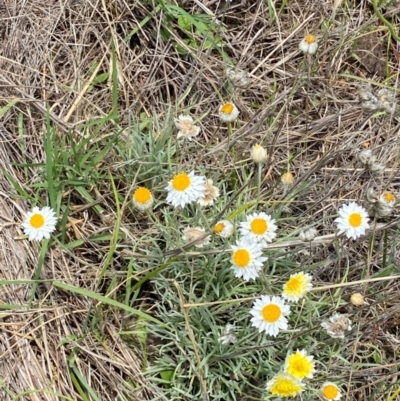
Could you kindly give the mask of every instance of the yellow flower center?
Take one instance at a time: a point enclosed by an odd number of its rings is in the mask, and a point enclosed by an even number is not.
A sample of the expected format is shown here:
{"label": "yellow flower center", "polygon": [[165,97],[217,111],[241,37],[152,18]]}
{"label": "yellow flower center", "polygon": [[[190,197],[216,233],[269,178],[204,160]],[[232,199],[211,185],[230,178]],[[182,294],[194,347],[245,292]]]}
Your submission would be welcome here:
{"label": "yellow flower center", "polygon": [[152,197],[150,190],[144,187],[138,187],[134,193],[134,199],[137,203],[141,204],[145,204],[151,200],[151,195]]}
{"label": "yellow flower center", "polygon": [[229,115],[233,112],[234,108],[234,105],[231,103],[227,103],[223,105],[221,110],[224,114],[228,114]]}
{"label": "yellow flower center", "polygon": [[289,379],[283,378],[279,378],[274,385],[273,385],[271,389],[271,393],[274,395],[278,395],[284,397],[289,397],[289,396],[293,397],[298,394],[301,390],[301,387]]}
{"label": "yellow flower center", "polygon": [[389,202],[394,202],[395,200],[395,198],[393,194],[389,192],[385,192],[383,195],[386,201]]}
{"label": "yellow flower center", "polygon": [[175,175],[172,181],[172,186],[174,190],[179,191],[184,191],[190,186],[191,182],[190,177],[185,173],[181,173],[176,175]]}
{"label": "yellow flower center", "polygon": [[223,230],[225,228],[225,224],[221,222],[217,224],[216,224],[214,228],[214,232],[218,234],[220,234]]}
{"label": "yellow flower center", "polygon": [[362,217],[360,213],[356,212],[349,215],[348,221],[351,227],[356,228],[360,226],[362,222]]}
{"label": "yellow flower center", "polygon": [[305,36],[304,41],[309,45],[310,45],[316,42],[316,37],[313,35],[310,34]]}
{"label": "yellow flower center", "polygon": [[45,223],[45,219],[43,215],[38,213],[37,213],[33,215],[32,216],[30,219],[30,224],[32,228],[38,229],[42,227]]}
{"label": "yellow flower center", "polygon": [[323,389],[323,395],[329,400],[333,400],[336,398],[338,394],[338,390],[336,386],[335,385],[327,384]]}
{"label": "yellow flower center", "polygon": [[239,249],[235,251],[233,255],[233,260],[235,264],[236,265],[241,268],[243,268],[247,267],[250,261],[251,260],[249,251],[245,249]]}
{"label": "yellow flower center", "polygon": [[295,353],[289,357],[288,364],[287,372],[291,374],[295,377],[299,379],[302,379],[309,376],[312,371],[313,367],[312,363],[305,357],[299,353]]}
{"label": "yellow flower center", "polygon": [[273,304],[269,304],[265,306],[262,309],[261,313],[264,320],[269,323],[274,323],[280,318],[281,314],[281,308],[277,305]]}
{"label": "yellow flower center", "polygon": [[299,277],[293,277],[289,279],[286,285],[286,291],[292,293],[298,293],[300,290],[301,292],[302,284],[302,279]]}
{"label": "yellow flower center", "polygon": [[266,220],[262,218],[256,218],[250,223],[251,230],[254,234],[261,235],[265,233],[268,229],[268,224]]}

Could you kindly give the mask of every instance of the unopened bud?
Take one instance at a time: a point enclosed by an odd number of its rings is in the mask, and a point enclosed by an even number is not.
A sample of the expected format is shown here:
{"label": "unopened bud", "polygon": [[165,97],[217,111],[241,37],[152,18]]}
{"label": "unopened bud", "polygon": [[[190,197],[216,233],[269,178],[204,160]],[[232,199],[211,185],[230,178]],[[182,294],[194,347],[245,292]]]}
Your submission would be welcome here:
{"label": "unopened bud", "polygon": [[259,163],[261,164],[266,162],[268,158],[268,156],[267,152],[265,148],[258,144],[257,144],[255,145],[254,145],[251,151],[251,157],[255,163]]}
{"label": "unopened bud", "polygon": [[293,174],[289,171],[284,174],[283,175],[281,179],[283,184],[286,186],[289,186],[293,184],[294,180]]}
{"label": "unopened bud", "polygon": [[350,300],[352,304],[356,306],[360,306],[364,304],[364,298],[362,294],[358,293],[355,293],[351,295]]}

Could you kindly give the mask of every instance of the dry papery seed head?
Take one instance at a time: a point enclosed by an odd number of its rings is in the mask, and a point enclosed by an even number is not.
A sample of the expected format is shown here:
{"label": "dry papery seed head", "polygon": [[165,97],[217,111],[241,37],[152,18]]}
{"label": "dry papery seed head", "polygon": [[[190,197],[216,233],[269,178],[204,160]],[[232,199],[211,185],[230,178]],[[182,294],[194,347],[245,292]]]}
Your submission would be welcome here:
{"label": "dry papery seed head", "polygon": [[396,100],[394,92],[389,90],[385,88],[382,88],[375,92],[375,93],[370,85],[366,85],[361,87],[358,92],[362,108],[372,112],[381,110],[389,113],[393,113],[396,109]]}
{"label": "dry papery seed head", "polygon": [[367,166],[370,161],[371,157],[373,157],[373,154],[371,149],[364,149],[357,154],[357,158],[360,163],[365,166]]}
{"label": "dry papery seed head", "polygon": [[191,140],[200,133],[201,130],[200,127],[196,126],[192,117],[190,116],[181,114],[178,118],[174,120],[176,128],[180,129],[177,136],[178,140],[180,138],[185,138],[189,140]]}
{"label": "dry papery seed head", "polygon": [[[200,238],[204,236],[206,232],[204,228],[198,227],[187,227],[183,230],[183,234],[182,239],[186,242],[191,242]],[[197,242],[194,246],[198,248],[200,248],[210,243],[210,236],[206,236],[206,237],[198,241]]]}
{"label": "dry papery seed head", "polygon": [[379,109],[385,110],[389,113],[393,113],[396,109],[396,102],[395,93],[385,88],[378,89],[377,96],[379,104]]}
{"label": "dry papery seed head", "polygon": [[251,81],[250,78],[249,74],[245,71],[238,68],[235,69],[231,67],[227,67],[226,70],[226,76],[231,80],[233,85],[239,88],[243,89],[248,87]]}
{"label": "dry papery seed head", "polygon": [[316,236],[317,236],[318,232],[315,228],[311,227],[312,228],[307,229],[303,231],[303,229],[299,234],[299,239],[304,242],[309,242],[313,241]]}
{"label": "dry papery seed head", "polygon": [[377,100],[376,96],[373,94],[372,87],[369,85],[363,85],[365,86],[361,86],[358,90],[358,94],[361,102],[362,101],[371,101],[376,102]]}
{"label": "dry papery seed head", "polygon": [[321,325],[327,332],[332,338],[337,338],[344,339],[346,331],[351,331],[351,322],[349,318],[345,315],[337,313],[331,317],[328,321],[321,323]]}
{"label": "dry papery seed head", "polygon": [[376,175],[380,175],[383,174],[386,167],[384,164],[377,162],[379,161],[373,161],[368,167],[369,171],[374,174]]}
{"label": "dry papery seed head", "polygon": [[202,197],[198,199],[198,203],[202,206],[208,206],[213,204],[214,200],[218,198],[220,194],[220,193],[219,189],[215,186],[213,184],[213,179],[209,179],[205,182],[205,186],[204,190],[203,195]]}
{"label": "dry papery seed head", "polygon": [[386,217],[391,215],[394,209],[395,203],[395,198],[393,194],[389,192],[386,192],[380,195],[375,190],[371,187],[367,189],[365,197],[365,205],[369,215],[373,217],[380,218]]}
{"label": "dry papery seed head", "polygon": [[364,149],[357,154],[357,158],[359,162],[363,165],[364,168],[368,169],[371,173],[376,174],[378,175],[383,173],[385,169],[385,165],[379,162],[378,162],[377,158],[373,153],[371,149]]}

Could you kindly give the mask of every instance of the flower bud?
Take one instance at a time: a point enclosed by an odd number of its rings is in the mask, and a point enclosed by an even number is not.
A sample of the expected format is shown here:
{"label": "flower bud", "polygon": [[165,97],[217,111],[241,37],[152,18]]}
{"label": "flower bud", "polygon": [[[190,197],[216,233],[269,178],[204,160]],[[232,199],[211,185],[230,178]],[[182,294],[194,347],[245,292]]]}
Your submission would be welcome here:
{"label": "flower bud", "polygon": [[286,186],[289,186],[293,184],[294,180],[293,174],[289,171],[284,174],[283,175],[281,178],[282,183]]}
{"label": "flower bud", "polygon": [[255,145],[254,145],[251,151],[251,157],[255,163],[257,163],[261,164],[266,162],[268,158],[268,156],[267,152],[265,148],[258,144],[257,144]]}
{"label": "flower bud", "polygon": [[360,306],[364,304],[364,298],[362,294],[358,293],[355,293],[351,295],[350,300],[352,304],[356,306]]}

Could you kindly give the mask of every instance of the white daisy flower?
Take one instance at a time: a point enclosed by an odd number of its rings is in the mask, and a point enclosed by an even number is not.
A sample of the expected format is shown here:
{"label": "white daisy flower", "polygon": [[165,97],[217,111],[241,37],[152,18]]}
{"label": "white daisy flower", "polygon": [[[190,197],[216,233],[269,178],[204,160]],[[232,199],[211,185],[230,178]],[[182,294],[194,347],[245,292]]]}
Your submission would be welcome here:
{"label": "white daisy flower", "polygon": [[214,232],[220,236],[224,238],[227,238],[233,234],[234,229],[233,225],[230,221],[226,220],[220,220],[222,221],[218,221],[214,227]]}
{"label": "white daisy flower", "polygon": [[183,172],[176,175],[174,177],[168,184],[166,188],[168,191],[167,202],[171,204],[175,207],[179,206],[184,207],[185,205],[197,200],[203,196],[205,187],[205,181],[206,181],[204,176],[195,176],[194,171],[188,174]]}
{"label": "white daisy flower", "polygon": [[261,164],[265,163],[268,159],[268,154],[266,149],[260,145],[258,144],[257,144],[253,146],[251,152],[251,156],[252,160],[256,163]]}
{"label": "white daisy flower", "polygon": [[351,238],[356,239],[360,236],[364,234],[367,228],[369,227],[368,222],[368,214],[366,210],[361,206],[357,205],[355,202],[352,202],[347,205],[343,205],[338,211],[339,217],[335,219],[340,234],[344,232],[346,233],[347,238]]}
{"label": "white daisy flower", "polygon": [[218,188],[217,187],[213,185],[213,181],[212,179],[208,179],[205,184],[205,187],[203,195],[201,198],[199,198],[197,202],[202,206],[207,206],[212,205],[215,199],[219,197],[220,192]]}
{"label": "white daisy flower", "polygon": [[[183,234],[182,239],[186,242],[191,242],[203,236],[206,232],[204,228],[198,227],[187,227],[183,230]],[[210,236],[207,236],[201,240],[198,241],[194,246],[198,248],[200,248],[210,243]]]}
{"label": "white daisy flower", "polygon": [[201,130],[199,126],[194,125],[193,118],[190,116],[186,116],[182,114],[178,117],[179,118],[174,120],[176,128],[180,129],[179,130],[177,137],[178,139],[183,137],[189,140],[191,140],[200,133]]}
{"label": "white daisy flower", "polygon": [[236,277],[241,278],[241,277],[246,281],[257,278],[259,276],[259,272],[263,266],[263,262],[267,260],[267,258],[262,256],[262,249],[260,244],[251,241],[245,238],[241,238],[236,244],[231,246],[233,251],[232,258],[232,268]]}
{"label": "white daisy flower", "polygon": [[237,108],[234,103],[229,102],[224,104],[219,107],[219,117],[222,122],[228,123],[232,122],[236,120],[239,114],[239,110]]}
{"label": "white daisy flower", "polygon": [[133,195],[133,199],[132,199],[134,206],[138,209],[142,211],[144,211],[152,207],[153,203],[154,203],[154,199],[150,190],[145,187],[141,186],[136,189]]}
{"label": "white daisy flower", "polygon": [[317,40],[315,36],[309,34],[304,37],[304,39],[300,42],[299,47],[300,49],[303,53],[313,55],[317,51],[318,45]]}
{"label": "white daisy flower", "polygon": [[40,210],[39,207],[34,207],[32,211],[28,212],[22,224],[24,231],[30,241],[34,240],[39,241],[45,238],[49,239],[51,233],[55,230],[57,219],[54,212],[51,208],[47,206]]}
{"label": "white daisy flower", "polygon": [[335,384],[331,382],[325,382],[321,387],[321,394],[325,400],[332,401],[338,401],[342,396],[341,392],[338,386]]}
{"label": "white daisy flower", "polygon": [[288,325],[286,317],[290,314],[290,308],[281,297],[274,296],[261,296],[261,299],[256,300],[251,311],[250,312],[253,317],[251,319],[252,325],[258,328],[260,332],[265,331],[269,335],[276,337],[281,329],[287,329]]}
{"label": "white daisy flower", "polygon": [[299,272],[290,276],[289,280],[285,284],[283,287],[282,297],[289,301],[296,302],[303,297],[311,290],[313,286],[311,282],[312,276],[308,274],[303,272]]}
{"label": "white daisy flower", "polygon": [[259,213],[254,213],[248,216],[245,222],[240,223],[240,227],[239,230],[242,236],[247,238],[251,241],[255,241],[259,243],[264,246],[269,242],[271,242],[276,237],[276,233],[277,227],[275,223],[276,221],[270,216],[265,213],[261,212]]}

